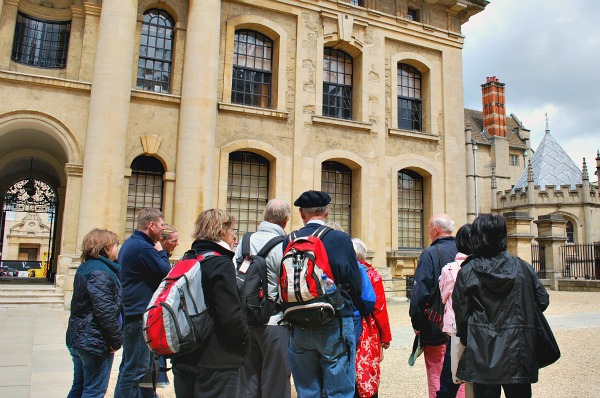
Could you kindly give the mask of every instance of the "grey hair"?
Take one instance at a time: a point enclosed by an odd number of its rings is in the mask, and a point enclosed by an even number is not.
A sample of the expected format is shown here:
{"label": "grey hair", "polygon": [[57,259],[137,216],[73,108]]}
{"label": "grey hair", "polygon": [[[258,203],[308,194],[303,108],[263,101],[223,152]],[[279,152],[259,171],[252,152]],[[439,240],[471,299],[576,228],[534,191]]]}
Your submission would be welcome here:
{"label": "grey hair", "polygon": [[303,211],[305,215],[309,217],[316,216],[323,216],[327,213],[328,209],[328,205],[320,207],[305,208],[302,208]]}
{"label": "grey hair", "polygon": [[271,199],[267,204],[264,211],[264,220],[276,224],[282,224],[289,217],[291,213],[291,209],[290,205],[286,202],[282,200],[278,199]]}
{"label": "grey hair", "polygon": [[352,241],[356,255],[357,260],[360,261],[366,261],[367,252],[367,248],[364,242],[358,238],[353,238]]}
{"label": "grey hair", "polygon": [[339,223],[332,221],[328,222],[327,221],[326,225],[334,230],[341,231],[341,232],[345,232],[341,225]]}
{"label": "grey hair", "polygon": [[432,225],[433,225],[439,228],[443,231],[447,233],[452,234],[454,230],[454,220],[449,217],[448,215],[444,214],[440,214],[433,216],[431,220]]}

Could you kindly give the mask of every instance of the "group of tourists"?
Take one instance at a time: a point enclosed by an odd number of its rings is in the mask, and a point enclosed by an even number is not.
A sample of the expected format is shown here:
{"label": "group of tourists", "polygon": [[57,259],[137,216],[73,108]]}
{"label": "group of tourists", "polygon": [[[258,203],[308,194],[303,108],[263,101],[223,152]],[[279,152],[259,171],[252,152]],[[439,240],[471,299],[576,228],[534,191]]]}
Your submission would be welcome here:
{"label": "group of tourists", "polygon": [[[171,357],[174,390],[177,397],[291,397],[291,375],[298,397],[377,397],[383,350],[388,348],[392,339],[382,278],[367,261],[367,248],[360,239],[353,239],[342,230],[325,226],[331,198],[325,191],[306,191],[294,202],[305,225],[290,236],[284,231],[290,219],[292,207],[283,200],[273,199],[268,202],[258,230],[249,236],[249,253],[244,253],[242,244],[236,244],[235,218],[223,209],[204,210],[195,221],[192,249],[197,253],[212,253],[201,263],[202,287],[208,313],[214,322],[210,336],[200,347]],[[155,292],[172,267],[168,259],[178,243],[178,233],[174,227],[164,223],[164,215],[157,209],[145,209],[138,215],[137,228],[119,249],[118,235],[108,230],[93,229],[83,239],[81,262],[74,279],[72,304],[66,339],[74,364],[74,378],[69,397],[102,397],[106,394],[115,351],[123,348],[114,398],[156,397],[156,386],[170,382],[164,373],[166,365],[163,357],[156,357],[144,338],[144,315]],[[249,323],[237,279],[248,256],[256,256],[266,244],[276,237],[280,240],[265,256],[267,287],[266,296],[274,304],[264,324]],[[308,278],[294,271],[300,252],[293,251],[296,258],[285,260],[287,249],[298,241],[318,242],[325,250],[309,257],[312,273]],[[315,296],[314,300],[302,299],[297,278],[312,279],[301,281]],[[289,275],[282,271],[285,261],[295,261]],[[310,326],[303,324],[298,310],[306,311]],[[319,307],[319,321],[314,323],[315,305]]]}
{"label": "group of tourists", "polygon": [[[507,253],[507,229],[505,220],[501,215],[481,214],[470,224],[463,225],[453,238],[454,222],[447,214],[440,214],[430,218],[428,230],[432,243],[420,256],[414,278],[409,312],[415,333],[415,350],[422,348],[427,374],[429,398],[459,397],[500,398],[502,388],[505,398],[531,398],[531,384],[537,382],[540,365],[536,358],[537,338],[536,307],[543,312],[549,306],[549,296],[532,267],[524,261]],[[437,295],[445,306],[441,330],[428,310],[434,306],[434,299]]]}

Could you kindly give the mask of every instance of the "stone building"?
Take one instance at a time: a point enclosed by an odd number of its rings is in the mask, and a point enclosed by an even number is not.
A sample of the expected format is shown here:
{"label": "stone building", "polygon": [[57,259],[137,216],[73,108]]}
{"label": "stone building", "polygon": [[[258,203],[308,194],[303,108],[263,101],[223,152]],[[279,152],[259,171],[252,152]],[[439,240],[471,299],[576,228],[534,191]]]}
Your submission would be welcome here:
{"label": "stone building", "polygon": [[[278,197],[291,202],[307,189],[325,189],[333,195],[331,218],[368,245],[377,266],[391,265],[393,274],[412,274],[416,256],[428,245],[426,220],[438,211],[453,215],[459,225],[467,220],[463,107],[461,25],[489,3],[484,0],[349,0],[0,0],[0,98],[0,190],[3,194],[29,174],[52,187],[57,196],[52,260],[58,286],[66,289],[65,302],[69,303],[69,277],[77,267],[82,237],[95,226],[115,230],[123,241],[135,227],[135,218],[141,207],[159,207],[180,232],[179,255],[190,245],[193,222],[201,210],[216,207],[229,209],[237,217],[239,234],[256,228],[268,198]],[[301,226],[300,216],[294,211],[290,229]]]}

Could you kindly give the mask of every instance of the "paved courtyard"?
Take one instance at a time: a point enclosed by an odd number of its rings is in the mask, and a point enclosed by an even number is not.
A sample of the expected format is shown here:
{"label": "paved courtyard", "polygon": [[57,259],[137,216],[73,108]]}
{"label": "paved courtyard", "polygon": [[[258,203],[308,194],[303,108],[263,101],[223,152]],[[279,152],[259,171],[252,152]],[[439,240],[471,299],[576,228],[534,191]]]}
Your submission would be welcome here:
{"label": "paved courtyard", "polygon": [[[0,398],[64,398],[68,393],[72,379],[72,363],[64,342],[68,311],[38,308],[22,309],[0,308],[0,335],[3,343],[0,352]],[[533,396],[546,398],[585,397],[600,397],[600,349],[598,343],[600,339],[600,293],[578,292],[550,292],[551,302],[546,314],[562,351],[562,357],[557,363],[540,371],[540,381],[533,386]],[[408,316],[408,302],[391,301],[388,305],[392,325],[393,342],[385,357],[382,367],[382,378],[379,397],[383,398],[410,397],[427,397],[426,377],[423,359],[419,358],[413,368],[406,364],[412,344],[413,334]],[[111,398],[121,357],[119,351],[116,355],[107,396]],[[175,397],[172,388],[158,390],[160,398]]]}

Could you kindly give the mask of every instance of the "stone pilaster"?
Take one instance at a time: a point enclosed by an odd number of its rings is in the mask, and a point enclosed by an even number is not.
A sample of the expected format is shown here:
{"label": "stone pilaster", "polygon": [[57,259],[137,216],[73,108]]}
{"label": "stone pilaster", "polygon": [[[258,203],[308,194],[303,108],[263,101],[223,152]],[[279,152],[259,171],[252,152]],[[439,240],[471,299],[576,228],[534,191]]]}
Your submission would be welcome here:
{"label": "stone pilaster", "polygon": [[472,129],[470,124],[467,124],[465,131],[466,157],[466,165],[467,187],[467,216],[468,222],[472,222],[476,216],[475,215],[475,188],[474,159],[472,133]]}
{"label": "stone pilaster", "polygon": [[10,62],[15,29],[18,10],[18,0],[4,0],[0,15],[0,70],[8,70]]}
{"label": "stone pilaster", "polygon": [[218,193],[215,189],[218,185],[215,179],[215,165],[219,164],[219,152],[215,147],[217,104],[219,49],[221,0],[190,0],[185,49],[177,149],[177,161],[176,165],[177,181],[175,188],[174,213],[174,225],[180,232],[180,243],[182,247],[190,247],[193,223],[200,211],[216,206],[218,199]]}
{"label": "stone pilaster", "polygon": [[79,221],[77,242],[81,242],[85,234],[95,227],[102,227],[115,231],[120,231],[122,226],[121,211],[123,204],[121,200],[123,190],[127,189],[123,173],[126,155],[126,140],[129,116],[133,54],[133,41],[137,12],[137,0],[105,0],[102,5],[90,99],[88,123],[85,146]]}
{"label": "stone pilaster", "polygon": [[69,47],[66,71],[66,78],[72,80],[79,80],[79,72],[81,65],[81,59],[84,33],[85,29],[85,15],[82,7],[72,6],[71,31],[69,41]]}
{"label": "stone pilaster", "polygon": [[503,217],[506,218],[508,238],[508,250],[510,254],[517,256],[531,264],[532,259],[531,252],[531,241],[534,237],[530,231],[530,224],[533,218],[529,217],[528,212],[509,212],[503,213]]}
{"label": "stone pilaster", "polygon": [[546,277],[550,279],[552,288],[558,291],[558,281],[562,276],[562,261],[559,250],[560,246],[565,244],[567,239],[565,230],[566,220],[562,215],[552,214],[539,216],[534,222],[537,226],[538,231],[538,235],[535,239],[540,245],[545,247],[545,253],[544,257],[545,263]]}

